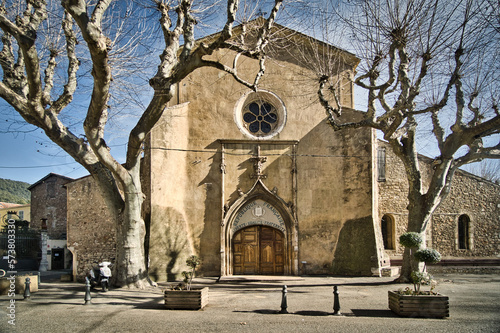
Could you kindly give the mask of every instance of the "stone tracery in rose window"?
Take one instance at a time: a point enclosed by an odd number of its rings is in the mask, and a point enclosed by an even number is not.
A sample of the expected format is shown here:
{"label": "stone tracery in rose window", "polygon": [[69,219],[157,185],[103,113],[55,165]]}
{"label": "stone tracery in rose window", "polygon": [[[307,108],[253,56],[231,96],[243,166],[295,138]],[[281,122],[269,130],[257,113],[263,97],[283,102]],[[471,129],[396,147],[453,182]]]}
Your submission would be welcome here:
{"label": "stone tracery in rose window", "polygon": [[263,136],[268,134],[275,128],[278,123],[278,113],[273,105],[266,101],[253,101],[245,107],[243,115],[243,120],[249,131],[253,134],[257,136]]}

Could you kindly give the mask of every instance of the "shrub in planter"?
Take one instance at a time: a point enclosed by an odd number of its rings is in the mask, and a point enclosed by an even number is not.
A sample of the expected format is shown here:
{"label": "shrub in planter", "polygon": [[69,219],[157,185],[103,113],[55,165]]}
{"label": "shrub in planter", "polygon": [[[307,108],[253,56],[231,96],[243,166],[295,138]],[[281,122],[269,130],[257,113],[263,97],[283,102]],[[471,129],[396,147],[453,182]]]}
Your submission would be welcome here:
{"label": "shrub in planter", "polygon": [[414,256],[418,261],[423,262],[426,264],[432,264],[437,263],[442,260],[441,259],[441,255],[437,250],[429,248],[425,248],[427,249],[421,249],[415,252]]}
{"label": "shrub in planter", "polygon": [[412,249],[413,248],[418,248],[421,244],[423,241],[422,235],[418,233],[414,232],[408,232],[403,234],[402,234],[399,239],[400,243],[405,247]]}
{"label": "shrub in planter", "polygon": [[[416,261],[425,263],[422,270],[414,270],[411,275],[412,281],[414,286],[413,290],[410,288],[401,289],[397,291],[389,291],[389,308],[394,312],[402,316],[421,317],[432,317],[441,318],[449,316],[449,300],[447,296],[441,295],[434,291],[436,284],[431,275],[426,272],[426,265],[439,262],[441,260],[441,256],[439,252],[433,249],[428,248],[426,249],[419,249],[412,254]],[[412,253],[414,249],[419,247],[423,240],[420,234],[412,232],[404,233],[400,238],[400,243],[404,246],[409,248]],[[421,285],[431,285],[430,291],[421,291]]]}
{"label": "shrub in planter", "polygon": [[195,275],[195,271],[197,267],[201,262],[200,258],[194,255],[191,255],[186,261],[187,266],[191,268],[191,271],[183,271],[182,274],[184,278],[184,282],[186,283],[187,289],[188,290],[190,290],[192,281]]}
{"label": "shrub in planter", "polygon": [[426,264],[433,264],[439,262],[441,259],[441,255],[437,250],[428,248],[426,249],[420,249],[414,253],[414,258],[420,262],[424,262],[424,266],[422,271],[413,271],[411,275],[414,286],[414,291],[419,294],[421,291],[420,289],[421,285],[431,285],[431,289],[429,293],[432,293],[435,286],[435,282],[430,274],[426,272]]}
{"label": "shrub in planter", "polygon": [[424,264],[422,271],[418,270],[414,270],[411,275],[412,281],[414,285],[414,293],[421,293],[421,285],[431,285],[431,293],[435,286],[431,275],[426,272],[426,264],[433,264],[439,262],[441,259],[441,255],[437,250],[429,248],[421,249],[414,252],[413,253],[414,249],[419,248],[423,241],[422,235],[418,233],[414,232],[408,232],[401,235],[399,239],[401,244],[405,247],[409,248],[411,254],[412,254],[416,261],[425,263]]}
{"label": "shrub in planter", "polygon": [[168,309],[187,309],[194,310],[203,309],[208,303],[208,296],[209,288],[207,287],[199,289],[191,289],[192,281],[195,275],[195,271],[201,262],[201,260],[195,255],[189,257],[186,261],[187,266],[191,268],[191,271],[183,271],[182,274],[184,278],[183,282],[164,291],[165,307]]}

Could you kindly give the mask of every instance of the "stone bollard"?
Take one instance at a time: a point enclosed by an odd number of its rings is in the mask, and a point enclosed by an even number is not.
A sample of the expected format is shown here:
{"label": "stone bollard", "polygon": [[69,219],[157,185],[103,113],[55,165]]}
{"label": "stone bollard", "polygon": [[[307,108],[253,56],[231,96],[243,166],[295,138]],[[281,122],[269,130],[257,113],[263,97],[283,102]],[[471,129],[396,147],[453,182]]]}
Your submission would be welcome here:
{"label": "stone bollard", "polygon": [[333,287],[334,291],[333,290],[334,297],[334,301],[333,308],[334,312],[333,315],[337,315],[339,316],[341,315],[340,311],[339,294],[338,288],[336,285]]}
{"label": "stone bollard", "polygon": [[25,288],[24,293],[23,295],[25,300],[30,300],[31,295],[30,292],[30,286],[31,282],[29,277],[28,276],[25,280]]}
{"label": "stone bollard", "polygon": [[288,313],[287,308],[287,287],[285,284],[282,289],[282,294],[281,311],[278,313],[282,314],[286,314]]}
{"label": "stone bollard", "polygon": [[85,291],[85,295],[84,299],[85,301],[85,305],[90,305],[91,303],[90,283],[89,279],[86,276]]}

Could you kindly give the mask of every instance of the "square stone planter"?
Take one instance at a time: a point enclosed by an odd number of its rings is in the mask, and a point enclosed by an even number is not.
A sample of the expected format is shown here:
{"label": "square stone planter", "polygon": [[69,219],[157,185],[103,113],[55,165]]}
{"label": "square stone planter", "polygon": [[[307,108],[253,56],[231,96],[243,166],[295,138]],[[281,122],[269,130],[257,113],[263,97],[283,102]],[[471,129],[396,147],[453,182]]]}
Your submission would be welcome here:
{"label": "square stone planter", "polygon": [[[19,276],[15,276],[14,285],[15,283],[15,294],[24,294],[25,288],[25,281],[28,276],[30,279],[30,292],[38,292],[38,275],[21,275]],[[4,277],[0,278],[0,295],[7,295],[10,290],[12,280],[8,279],[8,275]]]}
{"label": "square stone planter", "polygon": [[442,318],[449,317],[449,300],[448,296],[440,295],[401,295],[396,291],[388,291],[389,307],[392,311],[401,316],[408,317],[437,318]]}
{"label": "square stone planter", "polygon": [[178,309],[189,310],[199,310],[204,308],[208,304],[209,298],[209,287],[205,287],[201,289],[183,290],[165,290],[164,293],[165,304],[165,308],[174,310]]}

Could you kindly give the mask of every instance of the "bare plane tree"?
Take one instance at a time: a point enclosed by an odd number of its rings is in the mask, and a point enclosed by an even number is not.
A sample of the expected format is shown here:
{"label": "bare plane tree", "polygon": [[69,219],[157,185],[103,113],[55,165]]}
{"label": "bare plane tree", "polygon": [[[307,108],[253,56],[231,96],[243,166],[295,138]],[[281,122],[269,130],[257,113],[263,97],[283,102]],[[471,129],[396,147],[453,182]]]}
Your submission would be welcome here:
{"label": "bare plane tree", "polygon": [[[454,172],[463,165],[489,158],[500,158],[500,114],[498,106],[499,94],[499,12],[498,1],[454,0],[397,0],[393,1],[377,0],[354,0],[342,2],[333,0],[323,12],[331,22],[330,26],[348,27],[349,45],[358,46],[354,51],[361,59],[353,81],[364,93],[367,108],[362,109],[362,119],[354,122],[343,117],[339,78],[334,76],[335,70],[317,71],[317,96],[327,113],[329,123],[334,130],[367,127],[378,130],[404,164],[408,182],[408,231],[424,233],[434,211],[449,192]],[[419,163],[417,143],[432,138],[437,150],[430,181],[424,185],[422,169]],[[409,279],[414,264],[406,250],[400,280],[405,281]]]}
{"label": "bare plane tree", "polygon": [[[140,6],[133,1],[95,0],[64,0],[60,2],[47,0],[29,0],[24,1],[2,1],[0,5],[0,28],[3,32],[0,59],[2,78],[0,85],[0,96],[20,114],[25,121],[43,130],[48,137],[84,167],[98,183],[108,207],[116,219],[117,239],[117,250],[115,282],[117,286],[143,286],[147,278],[144,254],[144,222],[140,213],[144,198],[140,180],[140,166],[142,147],[147,135],[158,120],[174,94],[176,84],[198,68],[213,67],[231,74],[236,81],[254,90],[264,71],[264,49],[282,1],[263,1],[267,15],[253,37],[251,45],[231,42],[239,6],[239,0],[227,0],[226,13],[222,31],[216,38],[206,39],[201,43],[195,43],[195,29],[198,23],[196,15],[198,11],[216,6],[222,1],[166,0],[152,0],[149,6]],[[105,131],[110,113],[109,107],[114,77],[119,75],[115,60],[136,48],[141,39],[136,36],[142,31],[132,30],[119,41],[116,37],[123,18],[133,19],[136,14],[152,10],[159,14],[158,30],[163,34],[163,45],[158,68],[148,83],[155,91],[129,135],[125,163],[120,163],[111,153],[105,139]],[[237,76],[237,70],[207,57],[218,49],[233,49],[240,55],[260,60],[261,68],[253,82],[248,82]],[[76,85],[91,82],[89,101],[82,126],[85,134],[83,138],[73,133],[62,116],[75,97]],[[90,65],[90,73],[82,78],[77,75],[86,55]],[[50,29],[55,29],[58,42],[50,41]],[[57,80],[58,67],[63,67],[62,83]],[[145,29],[155,29],[152,21],[144,25]],[[83,57],[79,56],[78,47],[84,48]]]}

